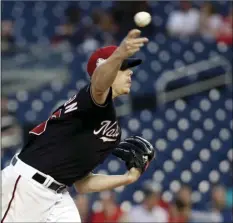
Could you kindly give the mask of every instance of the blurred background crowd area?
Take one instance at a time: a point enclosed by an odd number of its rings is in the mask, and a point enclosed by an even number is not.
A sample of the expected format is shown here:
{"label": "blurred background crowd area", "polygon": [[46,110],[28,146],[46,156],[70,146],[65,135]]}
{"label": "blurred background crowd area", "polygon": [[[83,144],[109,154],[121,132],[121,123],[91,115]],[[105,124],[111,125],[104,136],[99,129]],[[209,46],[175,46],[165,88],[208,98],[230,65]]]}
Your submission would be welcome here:
{"label": "blurred background crowd area", "polygon": [[[233,122],[232,117],[233,102],[232,97],[232,52],[233,16],[232,1],[219,1],[123,1],[2,1],[1,36],[2,72],[1,125],[1,169],[8,165],[13,155],[20,150],[27,138],[27,134],[30,129],[47,118],[56,107],[74,94],[89,81],[86,71],[86,64],[90,53],[99,47],[111,44],[118,44],[131,28],[136,28],[132,18],[136,12],[143,11],[151,12],[152,22],[148,27],[142,28],[142,34],[151,40],[138,54],[145,62],[134,71],[131,94],[117,99],[115,103],[122,129],[122,138],[132,135],[141,135],[151,141],[156,149],[157,156],[141,179],[132,185],[101,193],[86,195],[77,194],[73,188],[69,191],[73,196],[84,222],[232,222],[232,162],[233,158],[232,131]],[[126,170],[122,162],[111,156],[96,169],[95,173],[121,174]]]}

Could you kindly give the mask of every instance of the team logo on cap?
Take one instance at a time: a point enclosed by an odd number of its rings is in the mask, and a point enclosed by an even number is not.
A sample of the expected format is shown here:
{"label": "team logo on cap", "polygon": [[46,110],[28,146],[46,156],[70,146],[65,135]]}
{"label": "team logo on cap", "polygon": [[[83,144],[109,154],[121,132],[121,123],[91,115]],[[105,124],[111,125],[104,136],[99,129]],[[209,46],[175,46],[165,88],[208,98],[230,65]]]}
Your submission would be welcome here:
{"label": "team logo on cap", "polygon": [[105,62],[106,60],[102,58],[99,58],[96,63],[96,65],[97,67]]}

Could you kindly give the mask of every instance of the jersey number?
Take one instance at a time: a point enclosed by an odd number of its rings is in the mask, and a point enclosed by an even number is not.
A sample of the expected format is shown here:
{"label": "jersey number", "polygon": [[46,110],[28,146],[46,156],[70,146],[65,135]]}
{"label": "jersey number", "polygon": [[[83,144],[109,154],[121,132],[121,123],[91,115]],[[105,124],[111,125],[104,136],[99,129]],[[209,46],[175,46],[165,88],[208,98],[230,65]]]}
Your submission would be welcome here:
{"label": "jersey number", "polygon": [[60,117],[61,113],[61,109],[59,110],[50,116],[48,120],[40,124],[30,131],[29,134],[41,135],[44,131],[45,132],[47,126],[47,122],[52,119],[55,118],[56,118]]}

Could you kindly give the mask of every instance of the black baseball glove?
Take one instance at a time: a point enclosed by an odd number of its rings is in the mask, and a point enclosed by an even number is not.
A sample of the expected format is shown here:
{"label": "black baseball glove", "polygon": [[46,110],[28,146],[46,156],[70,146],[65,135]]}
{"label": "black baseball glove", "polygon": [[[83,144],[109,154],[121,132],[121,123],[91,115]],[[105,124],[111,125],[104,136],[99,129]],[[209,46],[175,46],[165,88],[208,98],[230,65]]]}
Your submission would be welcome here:
{"label": "black baseball glove", "polygon": [[150,163],[155,157],[155,151],[152,145],[146,140],[139,136],[134,136],[125,139],[119,143],[112,153],[112,154],[116,156],[122,160],[125,161],[126,166],[128,170],[134,167],[141,170],[141,174],[142,173],[146,170]]}

